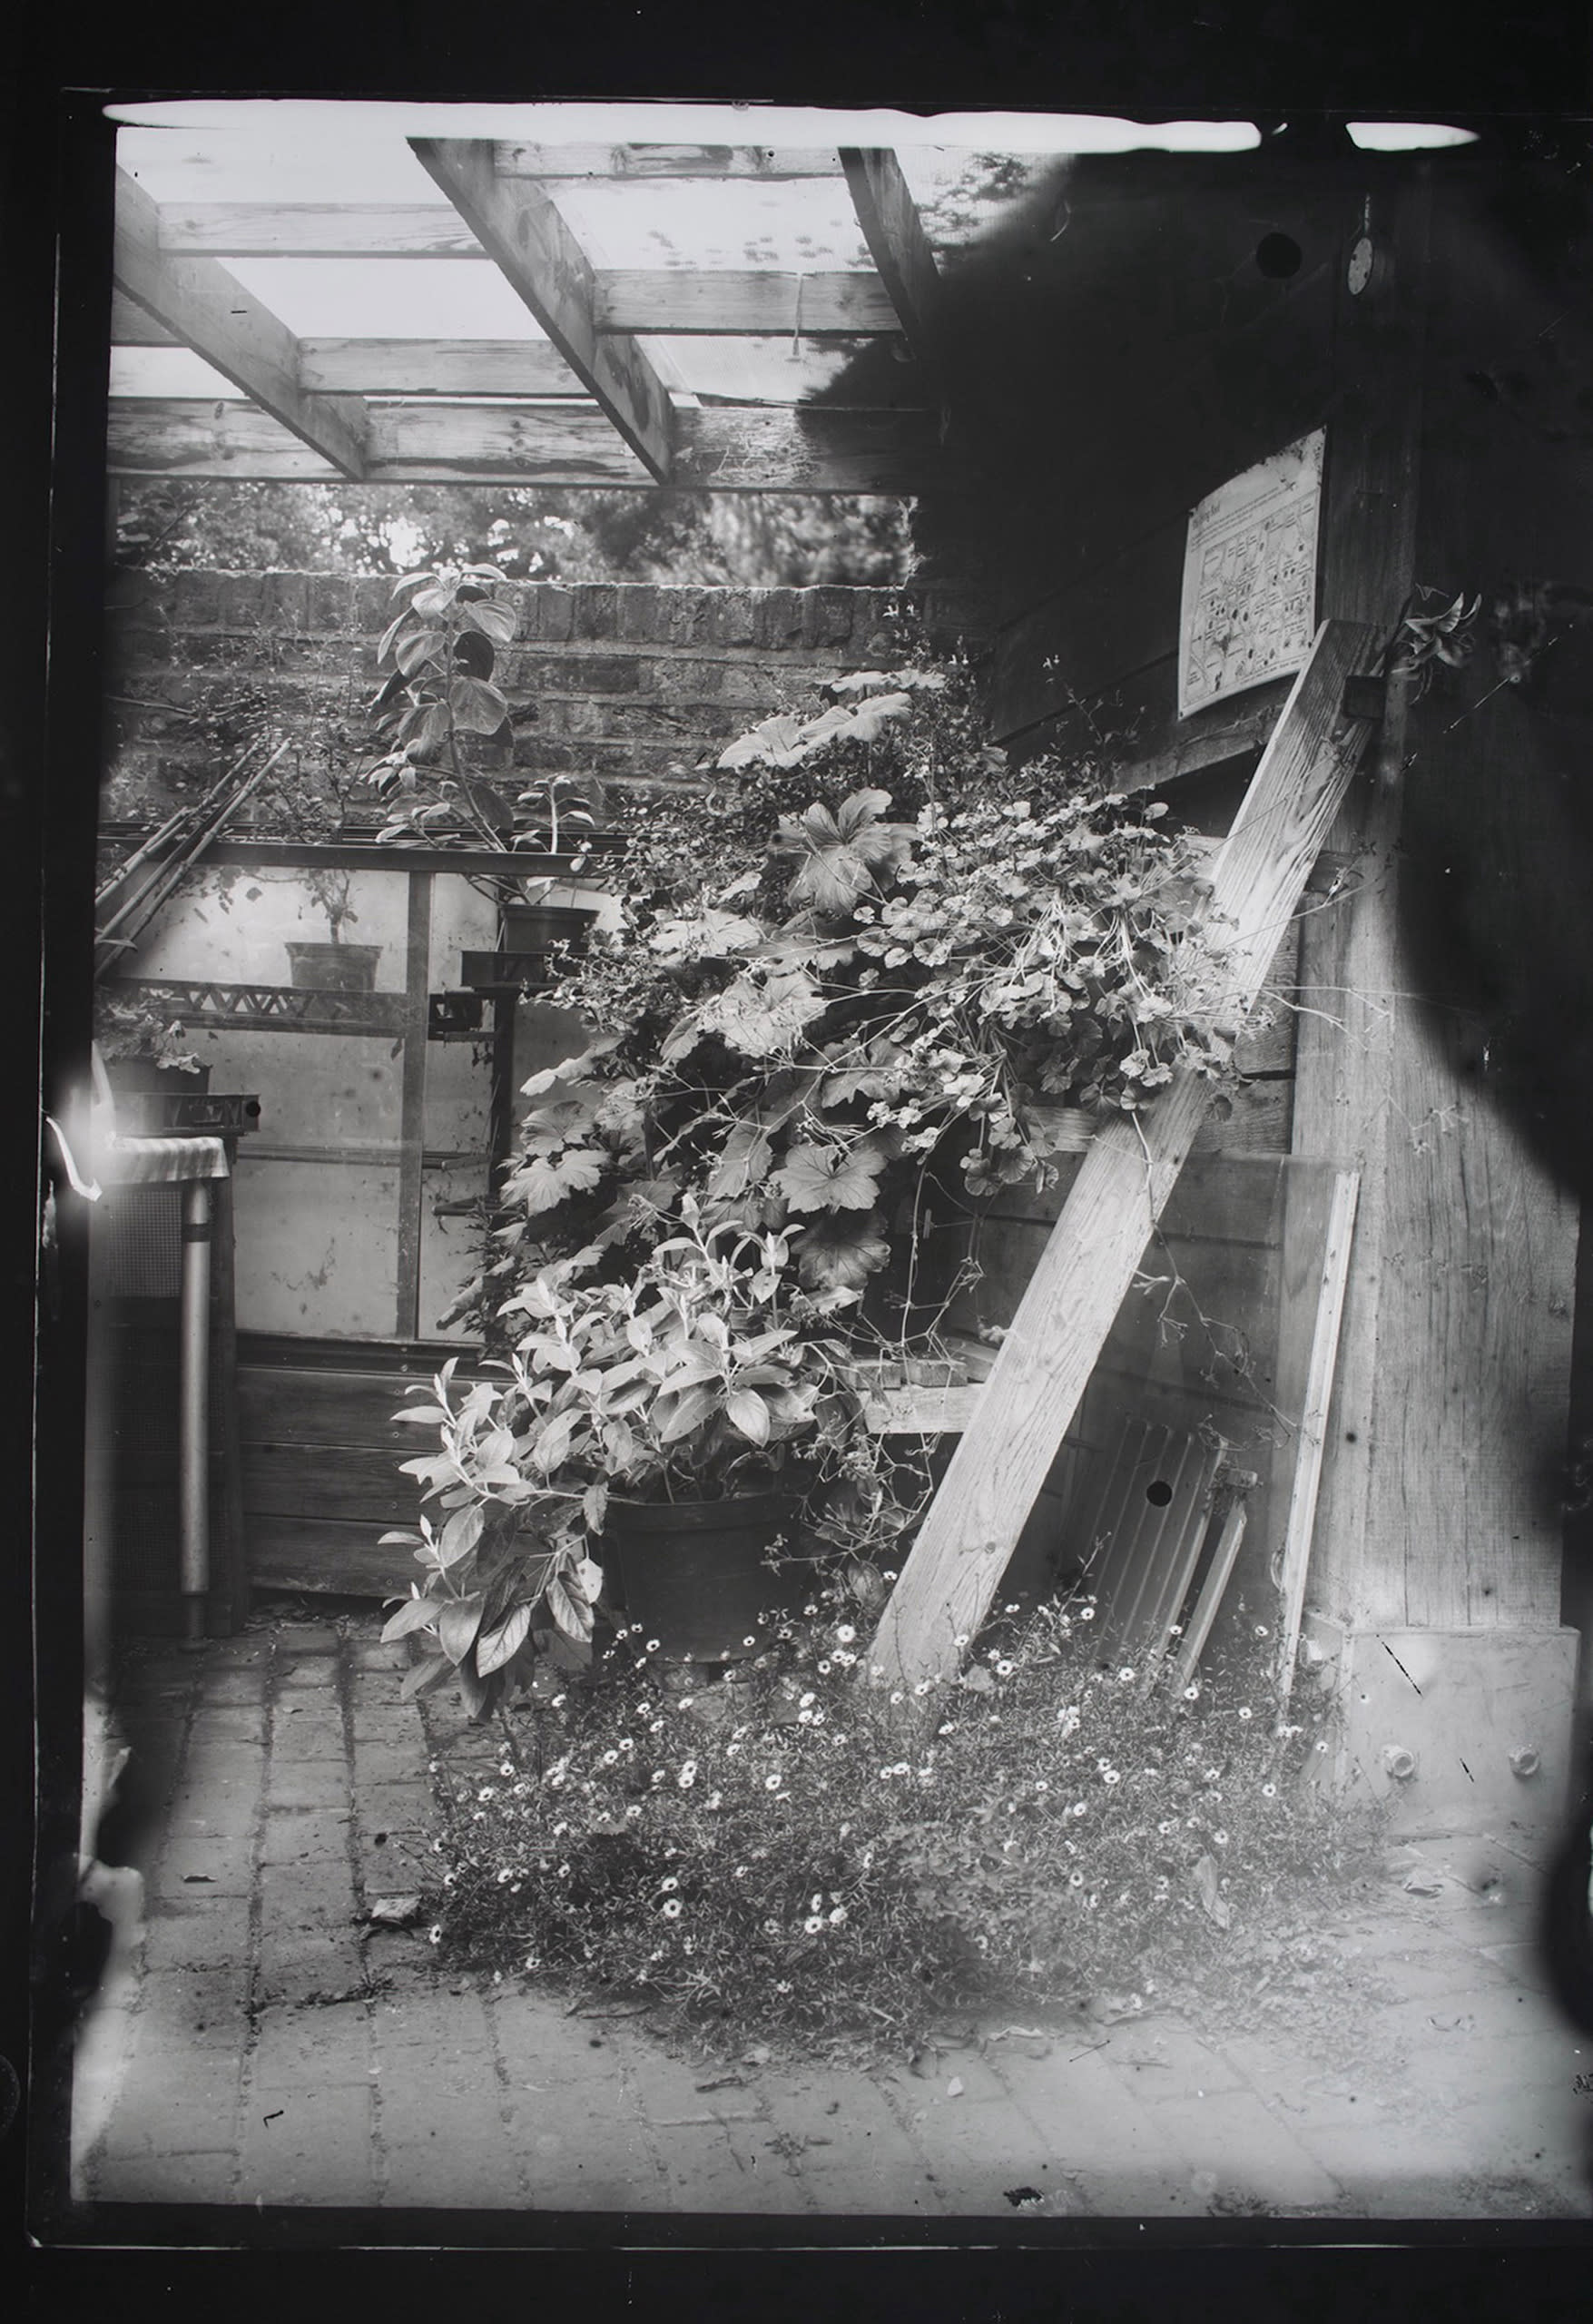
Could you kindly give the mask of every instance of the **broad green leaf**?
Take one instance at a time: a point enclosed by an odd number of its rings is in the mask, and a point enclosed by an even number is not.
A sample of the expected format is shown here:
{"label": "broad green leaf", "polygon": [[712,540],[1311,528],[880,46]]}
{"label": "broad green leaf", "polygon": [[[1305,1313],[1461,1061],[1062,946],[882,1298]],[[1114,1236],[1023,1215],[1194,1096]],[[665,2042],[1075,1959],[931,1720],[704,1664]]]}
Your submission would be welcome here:
{"label": "broad green leaf", "polygon": [[464,731],[487,735],[495,734],[508,717],[507,701],[497,689],[475,677],[454,678],[448,685],[448,701],[455,724]]}
{"label": "broad green leaf", "polygon": [[398,670],[407,678],[412,677],[429,661],[441,655],[447,642],[445,634],[438,630],[420,628],[410,631],[397,640],[394,655]]}
{"label": "broad green leaf", "polygon": [[595,1619],[590,1609],[583,1600],[567,1590],[557,1576],[549,1578],[546,1590],[546,1603],[557,1627],[565,1636],[577,1642],[585,1642],[592,1637]]}
{"label": "broad green leaf", "polygon": [[762,761],[783,767],[797,764],[802,755],[801,722],[790,714],[782,714],[764,721],[727,747],[716,763],[721,769],[733,770]]}
{"label": "broad green leaf", "polygon": [[476,1665],[478,1673],[483,1679],[508,1662],[523,1645],[531,1627],[532,1609],[525,1605],[515,1608],[492,1631],[482,1633],[477,1648]]}
{"label": "broad green leaf", "polygon": [[601,1534],[605,1523],[608,1498],[608,1487],[605,1482],[597,1481],[586,1487],[583,1499],[583,1513],[587,1526],[594,1534]]}
{"label": "broad green leaf", "polygon": [[483,1528],[485,1513],[479,1504],[473,1502],[457,1510],[445,1525],[438,1546],[438,1561],[443,1568],[451,1567],[470,1553],[479,1541]]}
{"label": "broad green leaf", "polygon": [[791,1148],[782,1169],[772,1175],[772,1184],[782,1193],[792,1211],[873,1210],[885,1157],[870,1141],[850,1147],[802,1145]]}
{"label": "broad green leaf", "polygon": [[765,1445],[769,1442],[771,1431],[771,1415],[769,1407],[762,1395],[750,1387],[733,1391],[726,1403],[726,1416],[738,1432],[758,1446]]}
{"label": "broad green leaf", "polygon": [[575,1587],[589,1605],[595,1603],[601,1592],[605,1578],[601,1565],[589,1557],[583,1556],[572,1569],[571,1578]]}
{"label": "broad green leaf", "polygon": [[[700,1384],[683,1389],[667,1418],[663,1421],[658,1433],[661,1443],[676,1443],[713,1418],[717,1408],[717,1398],[711,1390]],[[661,1407],[666,1399],[661,1396]]]}
{"label": "broad green leaf", "polygon": [[411,1699],[436,1688],[448,1676],[453,1668],[446,1655],[439,1651],[410,1669],[402,1682],[400,1695],[402,1699]]}
{"label": "broad green leaf", "polygon": [[440,1606],[437,1618],[437,1633],[445,1653],[456,1665],[461,1661],[474,1641],[480,1625],[485,1607],[485,1599],[478,1594],[447,1601]]}
{"label": "broad green leaf", "polygon": [[460,625],[480,631],[498,645],[507,644],[513,638],[516,626],[516,615],[511,606],[492,599],[479,599],[460,606],[459,611]]}
{"label": "broad green leaf", "polygon": [[415,1630],[432,1627],[438,1621],[440,1601],[428,1597],[407,1600],[388,1620],[381,1633],[382,1642],[389,1642],[407,1636]]}

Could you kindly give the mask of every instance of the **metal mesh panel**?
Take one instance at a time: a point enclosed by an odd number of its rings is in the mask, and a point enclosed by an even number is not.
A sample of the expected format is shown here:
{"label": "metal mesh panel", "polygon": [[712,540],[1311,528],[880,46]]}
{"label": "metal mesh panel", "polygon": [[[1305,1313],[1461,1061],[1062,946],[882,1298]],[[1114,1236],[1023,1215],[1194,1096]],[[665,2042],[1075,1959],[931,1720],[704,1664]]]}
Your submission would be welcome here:
{"label": "metal mesh panel", "polygon": [[182,1187],[175,1184],[113,1189],[95,1220],[95,1290],[103,1298],[151,1297],[176,1300],[181,1284]]}

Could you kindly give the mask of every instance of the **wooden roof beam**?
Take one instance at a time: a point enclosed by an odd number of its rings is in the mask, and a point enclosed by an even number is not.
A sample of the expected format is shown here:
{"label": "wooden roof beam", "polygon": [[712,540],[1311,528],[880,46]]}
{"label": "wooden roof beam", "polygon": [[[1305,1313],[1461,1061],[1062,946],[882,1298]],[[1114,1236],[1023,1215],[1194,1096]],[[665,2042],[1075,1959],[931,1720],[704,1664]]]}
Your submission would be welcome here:
{"label": "wooden roof beam", "polygon": [[608,145],[594,143],[565,145],[503,142],[497,145],[497,166],[504,174],[548,181],[568,180],[713,179],[774,182],[841,176],[835,148],[639,143]]}
{"label": "wooden roof beam", "polygon": [[312,338],[300,341],[301,372],[307,385],[320,394],[390,396],[544,397],[567,400],[583,397],[583,386],[563,356],[546,340],[428,340]]}
{"label": "wooden roof beam", "polygon": [[674,416],[667,390],[644,351],[627,335],[600,336],[596,324],[595,272],[552,202],[533,182],[499,173],[493,143],[487,141],[419,139],[409,140],[411,147],[565,359],[654,478],[669,481],[673,461]]}
{"label": "wooden roof beam", "polygon": [[300,375],[298,342],[288,328],[225,269],[206,258],[173,258],[162,249],[161,213],[156,204],[125,171],[117,172],[113,273],[115,289],[220,372],[343,477],[359,482],[367,473],[360,407],[328,404],[306,389]]}
{"label": "wooden roof beam", "polygon": [[[809,407],[681,409],[675,416],[677,444],[673,482],[683,487],[717,490],[915,494],[952,481],[939,443],[937,416],[927,411]],[[638,488],[654,481],[592,402],[450,403],[439,397],[370,406],[367,481],[398,483],[494,482]],[[252,405],[201,399],[115,397],[109,407],[109,463],[112,474],[329,481],[338,473],[331,464]]]}
{"label": "wooden roof beam", "polygon": [[895,153],[890,150],[841,148],[839,153],[859,223],[901,328],[916,357],[927,370],[944,367],[945,341],[942,290],[933,251]]}
{"label": "wooden roof beam", "polygon": [[888,290],[877,275],[864,271],[836,271],[809,274],[771,270],[604,270],[595,276],[595,312],[598,330],[651,335],[769,336],[794,338],[896,334],[902,329]]}

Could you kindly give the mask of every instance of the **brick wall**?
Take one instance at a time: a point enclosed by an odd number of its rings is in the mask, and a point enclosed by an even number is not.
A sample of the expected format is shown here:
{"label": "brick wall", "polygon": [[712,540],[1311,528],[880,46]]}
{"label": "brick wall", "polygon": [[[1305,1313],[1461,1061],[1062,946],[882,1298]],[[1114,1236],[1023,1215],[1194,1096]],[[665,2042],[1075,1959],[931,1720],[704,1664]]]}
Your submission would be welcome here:
{"label": "brick wall", "polygon": [[[805,701],[822,676],[889,660],[888,606],[915,606],[939,641],[978,640],[973,605],[953,589],[778,588],[527,584],[518,592],[522,625],[502,673],[516,713],[514,765],[523,772],[592,772],[615,783],[649,782],[693,765],[786,700]],[[111,610],[108,659],[105,817],[144,822],[206,786],[231,762],[264,703],[275,728],[294,733],[297,769],[315,789],[331,791],[374,754],[365,708],[379,681],[374,651],[392,610],[388,581],[287,573],[240,574],[193,571],[160,588],[133,581]],[[348,794],[350,821],[370,821],[369,794]]]}

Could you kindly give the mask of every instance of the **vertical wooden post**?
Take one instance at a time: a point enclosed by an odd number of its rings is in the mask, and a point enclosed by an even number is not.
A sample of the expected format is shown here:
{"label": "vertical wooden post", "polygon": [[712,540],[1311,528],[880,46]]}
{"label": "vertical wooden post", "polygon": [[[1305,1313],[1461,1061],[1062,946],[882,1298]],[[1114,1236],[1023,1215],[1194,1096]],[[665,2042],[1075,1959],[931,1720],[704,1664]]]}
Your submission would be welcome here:
{"label": "vertical wooden post", "polygon": [[396,1333],[400,1339],[419,1337],[421,1205],[424,1189],[424,1116],[429,1009],[429,962],[431,923],[432,876],[428,872],[409,874],[406,945],[405,1022],[402,1037],[401,1105]]}
{"label": "vertical wooden post", "polygon": [[[959,1663],[959,1638],[978,1631],[1040,1485],[1066,1434],[1154,1226],[1182,1167],[1210,1099],[1210,1082],[1185,1068],[1140,1117],[1116,1117],[1097,1131],[999,1352],[984,1392],[886,1608],[867,1667],[881,1666],[887,1685],[951,1676]],[[1380,647],[1373,632],[1356,625],[1325,623],[1295,684],[1213,871],[1208,924],[1220,956],[1219,1021],[1239,1026],[1259,991],[1368,734],[1342,715],[1344,680],[1372,666]]]}

